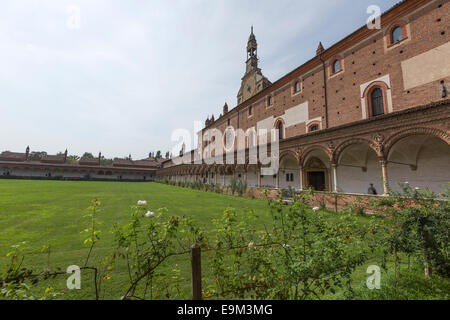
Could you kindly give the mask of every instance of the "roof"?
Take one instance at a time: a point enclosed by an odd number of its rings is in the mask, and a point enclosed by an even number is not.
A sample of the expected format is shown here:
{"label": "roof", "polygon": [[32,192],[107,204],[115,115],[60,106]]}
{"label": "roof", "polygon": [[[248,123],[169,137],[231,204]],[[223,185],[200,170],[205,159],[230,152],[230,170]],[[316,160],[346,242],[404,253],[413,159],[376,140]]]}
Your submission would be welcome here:
{"label": "roof", "polygon": [[113,161],[113,166],[133,166],[133,164],[134,164],[132,160],[126,159],[117,159]]}
{"label": "roof", "polygon": [[156,161],[144,159],[142,160],[140,160],[134,161],[134,165],[138,167],[158,167],[160,166],[160,162],[158,161]]}
{"label": "roof", "polygon": [[66,157],[63,155],[46,155],[41,158],[41,162],[46,163],[65,163]]}
{"label": "roof", "polygon": [[133,166],[129,167],[123,166],[125,167],[102,166],[97,164],[95,165],[83,165],[67,163],[45,163],[38,161],[4,161],[0,159],[0,165],[13,168],[18,167],[30,168],[49,169],[78,170],[76,171],[85,170],[117,170],[120,172],[153,172],[158,168],[150,167],[139,167]]}
{"label": "roof", "polygon": [[79,164],[82,165],[100,165],[100,159],[98,158],[91,158],[83,157],[79,160]]}
{"label": "roof", "polygon": [[26,159],[26,153],[21,153],[5,151],[0,154],[0,160],[5,161],[25,161]]}

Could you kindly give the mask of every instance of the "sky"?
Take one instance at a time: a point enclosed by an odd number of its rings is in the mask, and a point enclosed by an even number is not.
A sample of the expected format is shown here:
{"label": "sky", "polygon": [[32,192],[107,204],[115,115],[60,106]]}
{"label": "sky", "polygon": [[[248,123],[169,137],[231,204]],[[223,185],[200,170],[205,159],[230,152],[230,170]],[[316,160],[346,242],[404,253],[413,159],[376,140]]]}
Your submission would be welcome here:
{"label": "sky", "polygon": [[395,4],[396,0],[215,0],[91,0],[81,1],[52,0],[2,0],[0,7],[0,150],[23,152],[28,144],[32,151],[47,151],[50,155],[68,149],[69,154],[81,155],[85,152],[96,154],[100,151],[107,158],[131,156],[135,159],[146,158],[151,151],[171,151],[178,142],[170,140],[175,129],[188,129],[194,134],[194,123],[214,114],[217,119],[225,102],[233,109],[236,105],[236,97],[245,68],[246,46],[252,24],[258,43],[259,64],[264,75],[273,82],[314,57],[319,40],[326,49],[365,24],[368,17],[367,8],[371,5],[378,5],[383,12]]}

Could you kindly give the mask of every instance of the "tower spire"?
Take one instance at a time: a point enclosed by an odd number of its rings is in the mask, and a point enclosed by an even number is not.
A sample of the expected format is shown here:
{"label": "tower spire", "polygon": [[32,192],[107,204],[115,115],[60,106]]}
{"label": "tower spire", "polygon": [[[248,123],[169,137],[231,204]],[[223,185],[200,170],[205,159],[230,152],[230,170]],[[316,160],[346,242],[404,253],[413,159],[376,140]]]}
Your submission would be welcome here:
{"label": "tower spire", "polygon": [[258,66],[258,46],[254,32],[254,27],[255,26],[251,25],[251,32],[248,41],[246,51],[247,51],[246,70],[241,83],[241,87],[237,95],[238,105],[249,98],[253,96],[257,93],[261,91],[271,84],[269,80],[262,75],[261,70]]}

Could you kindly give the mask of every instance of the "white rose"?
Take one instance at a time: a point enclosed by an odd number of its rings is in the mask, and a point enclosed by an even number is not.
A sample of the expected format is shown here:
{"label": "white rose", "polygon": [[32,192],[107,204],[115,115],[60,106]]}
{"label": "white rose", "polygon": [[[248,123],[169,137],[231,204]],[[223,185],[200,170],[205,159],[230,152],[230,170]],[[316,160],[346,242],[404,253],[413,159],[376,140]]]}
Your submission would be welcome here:
{"label": "white rose", "polygon": [[153,217],[154,216],[154,212],[149,211],[144,215],[148,218]]}
{"label": "white rose", "polygon": [[145,200],[139,200],[137,203],[138,206],[142,206],[147,205],[147,201]]}
{"label": "white rose", "polygon": [[321,209],[319,207],[315,207],[311,209],[314,211],[317,211]]}
{"label": "white rose", "polygon": [[254,247],[254,244],[252,240],[248,245],[248,248],[251,249]]}

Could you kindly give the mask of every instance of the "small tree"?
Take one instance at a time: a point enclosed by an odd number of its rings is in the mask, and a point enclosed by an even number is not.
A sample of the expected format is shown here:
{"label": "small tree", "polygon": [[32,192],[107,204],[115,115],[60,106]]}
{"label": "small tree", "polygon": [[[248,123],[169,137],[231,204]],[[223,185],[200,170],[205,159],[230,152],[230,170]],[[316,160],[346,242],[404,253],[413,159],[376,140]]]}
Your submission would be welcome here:
{"label": "small tree", "polygon": [[94,158],[93,154],[89,152],[85,152],[82,157],[85,158],[93,159]]}

